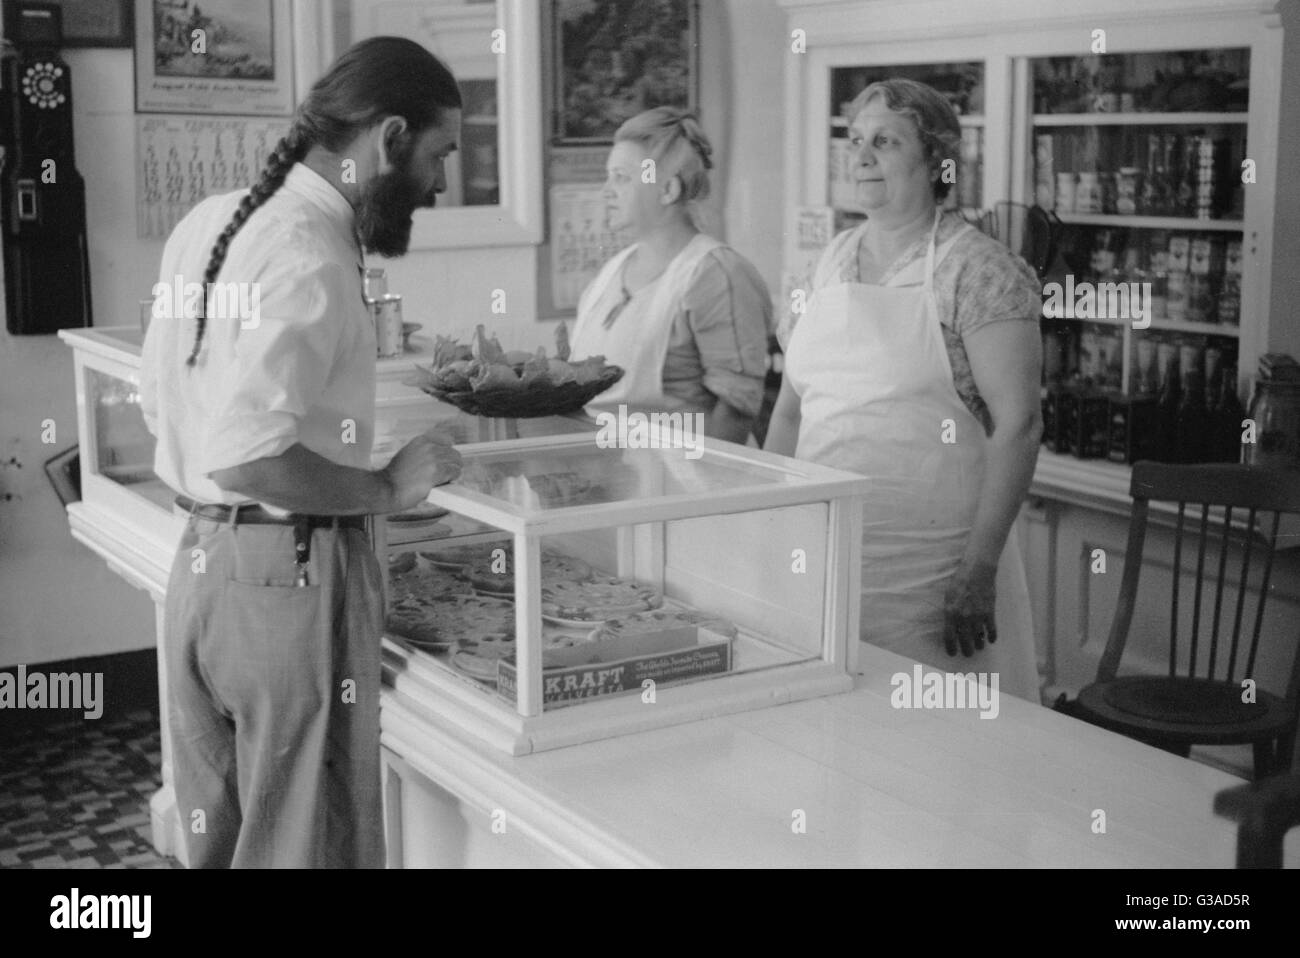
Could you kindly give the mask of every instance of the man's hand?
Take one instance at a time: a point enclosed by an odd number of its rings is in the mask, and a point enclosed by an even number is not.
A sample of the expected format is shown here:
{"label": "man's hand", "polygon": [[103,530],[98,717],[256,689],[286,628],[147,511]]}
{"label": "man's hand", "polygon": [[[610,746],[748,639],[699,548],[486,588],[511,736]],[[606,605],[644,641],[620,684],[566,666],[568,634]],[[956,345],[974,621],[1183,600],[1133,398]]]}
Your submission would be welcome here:
{"label": "man's hand", "polygon": [[983,563],[968,565],[963,563],[955,574],[945,595],[944,608],[945,615],[944,638],[945,649],[950,656],[956,656],[959,646],[963,655],[967,657],[984,648],[985,642],[994,643],[997,638],[994,615],[996,566]]}
{"label": "man's hand", "polygon": [[432,430],[413,439],[398,452],[383,470],[392,490],[393,511],[402,511],[412,508],[425,499],[432,488],[456,480],[461,473],[462,460],[447,435]]}

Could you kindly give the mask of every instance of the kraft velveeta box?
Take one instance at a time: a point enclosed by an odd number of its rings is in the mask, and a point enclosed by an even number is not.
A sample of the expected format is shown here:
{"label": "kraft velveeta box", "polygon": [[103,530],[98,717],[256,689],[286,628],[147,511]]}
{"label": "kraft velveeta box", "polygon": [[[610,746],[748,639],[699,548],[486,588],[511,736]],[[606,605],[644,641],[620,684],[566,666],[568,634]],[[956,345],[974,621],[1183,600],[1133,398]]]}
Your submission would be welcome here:
{"label": "kraft velveeta box", "polygon": [[[543,708],[557,708],[599,696],[642,691],[644,681],[651,680],[658,685],[702,675],[729,672],[732,665],[732,639],[706,628],[689,626],[596,641],[545,653],[543,673]],[[498,692],[513,702],[516,698],[518,670],[514,657],[498,660]]]}

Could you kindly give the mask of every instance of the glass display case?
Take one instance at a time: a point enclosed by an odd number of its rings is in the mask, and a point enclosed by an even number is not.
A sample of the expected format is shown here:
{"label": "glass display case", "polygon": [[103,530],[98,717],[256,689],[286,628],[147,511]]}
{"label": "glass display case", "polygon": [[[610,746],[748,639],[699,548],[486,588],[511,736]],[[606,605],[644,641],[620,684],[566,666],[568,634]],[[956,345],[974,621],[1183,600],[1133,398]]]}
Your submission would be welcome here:
{"label": "glass display case", "polygon": [[74,359],[82,499],[67,506],[71,534],[104,558],[113,570],[161,602],[175,549],[185,523],[171,511],[175,495],[153,472],[155,440],[145,426],[139,398],[139,357],[144,333],[136,326],[61,331],[59,336],[74,348]]}
{"label": "glass display case", "polygon": [[459,482],[432,490],[425,532],[399,521],[378,523],[377,544],[388,565],[387,669],[396,695],[411,697],[480,738],[514,755],[623,734],[633,730],[849,689],[856,646],[861,522],[858,501],[869,483],[862,477],[719,441],[684,449],[677,433],[652,431],[650,444],[637,448],[603,448],[596,433],[483,443],[461,449],[466,461]]}

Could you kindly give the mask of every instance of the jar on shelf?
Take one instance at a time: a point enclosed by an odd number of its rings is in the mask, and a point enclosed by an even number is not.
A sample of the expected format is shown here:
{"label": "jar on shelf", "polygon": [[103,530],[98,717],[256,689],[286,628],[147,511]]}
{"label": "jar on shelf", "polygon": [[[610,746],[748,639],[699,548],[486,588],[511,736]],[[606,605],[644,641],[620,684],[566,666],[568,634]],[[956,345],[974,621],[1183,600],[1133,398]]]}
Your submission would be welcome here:
{"label": "jar on shelf", "polygon": [[1300,383],[1281,382],[1261,377],[1257,382],[1250,406],[1249,416],[1256,426],[1256,441],[1244,445],[1244,461],[1248,464],[1300,468]]}

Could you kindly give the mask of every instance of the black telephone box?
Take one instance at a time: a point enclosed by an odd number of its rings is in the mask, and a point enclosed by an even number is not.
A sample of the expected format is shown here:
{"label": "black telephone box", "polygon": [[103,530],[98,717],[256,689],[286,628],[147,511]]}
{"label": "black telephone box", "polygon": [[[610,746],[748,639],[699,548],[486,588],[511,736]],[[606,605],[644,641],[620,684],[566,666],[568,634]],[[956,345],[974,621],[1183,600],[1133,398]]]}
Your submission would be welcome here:
{"label": "black telephone box", "polygon": [[61,41],[61,10],[54,4],[4,0],[4,43],[0,57],[0,192],[7,326],[10,333],[20,335],[48,334],[62,328],[91,326],[91,305],[85,208],[84,181],[75,168],[70,70],[58,54]]}

